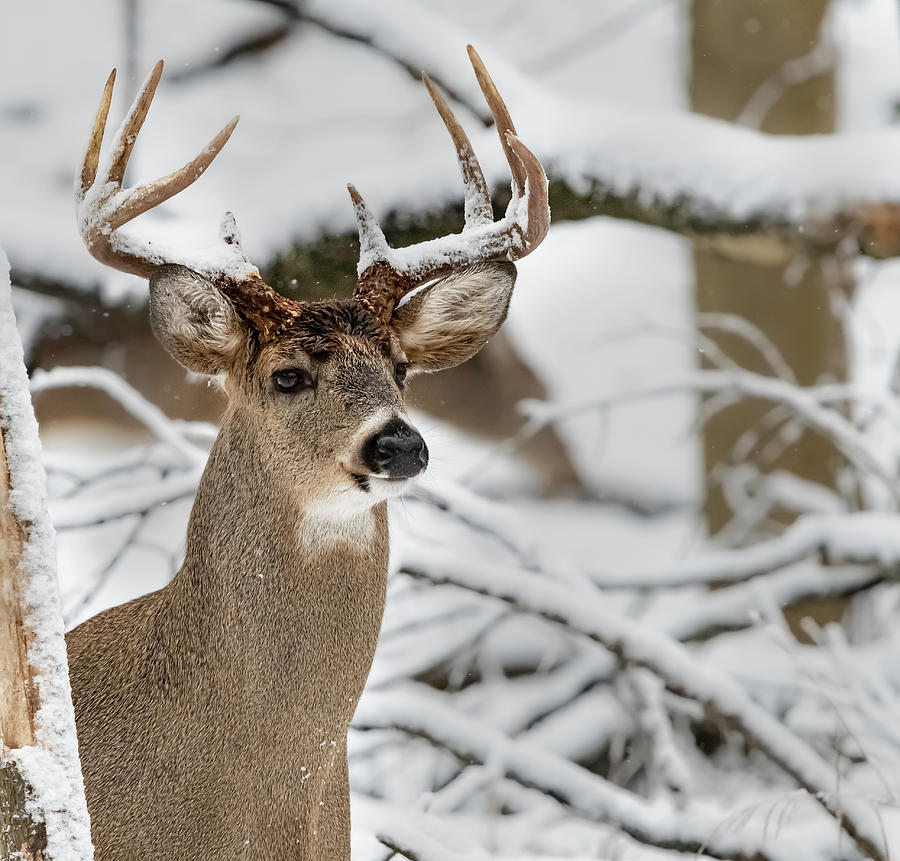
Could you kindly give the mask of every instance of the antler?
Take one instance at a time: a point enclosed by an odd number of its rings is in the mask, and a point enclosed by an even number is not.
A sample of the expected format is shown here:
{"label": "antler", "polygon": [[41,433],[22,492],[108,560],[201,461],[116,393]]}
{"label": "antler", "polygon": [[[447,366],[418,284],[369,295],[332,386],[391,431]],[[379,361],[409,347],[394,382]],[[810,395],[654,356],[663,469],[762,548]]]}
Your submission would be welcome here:
{"label": "antler", "polygon": [[118,270],[148,278],[157,266],[170,263],[183,263],[210,279],[231,299],[238,312],[265,338],[301,312],[299,304],[279,294],[262,281],[257,270],[242,253],[233,214],[226,213],[220,232],[222,243],[211,254],[208,250],[196,251],[190,256],[121,234],[119,228],[182,191],[198,179],[222,149],[239,120],[235,116],[197,156],[180,169],[160,179],[132,188],[122,188],[123,177],[138,134],[144,122],[162,74],[163,64],[161,59],[155,66],[118,131],[109,154],[101,163],[100,152],[111,101],[116,72],[112,71],[106,83],[80,173],[76,178],[75,190],[77,218],[82,239],[90,252],[97,260]]}
{"label": "antler", "polygon": [[126,168],[138,134],[144,122],[162,74],[163,64],[161,59],[154,68],[117,133],[113,148],[104,162],[100,165],[100,151],[111,101],[116,72],[112,71],[106,83],[76,187],[76,199],[79,228],[83,239],[92,256],[111,267],[147,278],[158,264],[172,262],[164,252],[124,241],[115,232],[118,228],[175,195],[198,179],[226,143],[238,121],[238,117],[233,118],[194,159],[170,175],[135,188],[123,189],[122,184]]}
{"label": "antler", "polygon": [[[266,340],[302,315],[303,304],[280,295],[262,280],[258,271],[242,254],[232,214],[227,213],[221,229],[222,244],[212,255],[205,251],[186,259],[181,253],[139,241],[118,231],[123,225],[177,194],[199,178],[229,139],[239,117],[228,123],[194,159],[170,175],[134,188],[122,188],[124,173],[136,139],[146,117],[162,73],[163,62],[159,60],[121,126],[109,155],[101,164],[100,152],[115,82],[115,69],[107,80],[75,189],[79,230],[90,253],[101,262],[128,273],[149,277],[158,265],[182,262],[214,282],[231,300],[238,312]],[[421,283],[452,270],[491,260],[517,260],[534,250],[545,237],[550,222],[546,176],[537,158],[517,139],[508,111],[476,51],[467,47],[480,86],[493,115],[512,176],[513,195],[504,218],[494,222],[489,190],[469,140],[437,88],[423,74],[423,79],[455,145],[466,190],[464,231],[402,249],[390,248],[378,224],[353,186],[349,186],[358,224],[361,250],[355,299],[385,324],[402,297]]]}
{"label": "antler", "polygon": [[514,260],[524,257],[536,248],[546,235],[550,221],[547,179],[540,162],[518,138],[507,108],[477,52],[470,44],[467,49],[479,84],[491,111],[512,176],[512,199],[502,220],[494,222],[489,190],[469,140],[443,96],[423,72],[423,80],[455,145],[465,188],[465,225],[462,232],[400,249],[390,248],[380,227],[354,186],[348,186],[354,206],[360,238],[360,257],[355,299],[385,323],[389,320],[397,303],[411,290],[428,280],[456,269],[491,260]]}

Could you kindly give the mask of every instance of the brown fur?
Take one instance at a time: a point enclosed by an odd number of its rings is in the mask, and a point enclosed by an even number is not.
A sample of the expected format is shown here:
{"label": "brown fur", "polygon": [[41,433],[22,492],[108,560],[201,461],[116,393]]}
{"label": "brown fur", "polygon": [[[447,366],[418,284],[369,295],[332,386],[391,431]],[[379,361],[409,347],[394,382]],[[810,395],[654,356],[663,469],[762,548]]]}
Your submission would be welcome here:
{"label": "brown fur", "polygon": [[[479,349],[505,316],[513,281],[507,266],[473,271],[474,283],[491,294],[477,304],[478,315],[446,298],[466,295],[464,275],[429,288],[403,316],[384,326],[366,308],[342,300],[304,306],[275,339],[265,339],[211,284],[184,267],[161,267],[151,280],[151,321],[161,342],[189,368],[224,374],[230,403],[201,481],[189,522],[185,562],[169,586],[92,618],[68,634],[70,669],[80,747],[97,861],[212,861],[218,859],[349,861],[346,732],[370,667],[383,612],[388,558],[386,496],[363,490],[352,476],[365,470],[360,461],[361,444],[389,419],[404,415],[403,396],[394,378],[395,363],[407,360],[401,344],[413,337],[417,361],[426,369],[461,360]],[[272,373],[287,367],[304,368],[317,380],[315,390],[286,395],[273,386]],[[439,327],[448,325],[456,335],[449,340]]]}
{"label": "brown fur", "polygon": [[306,547],[298,542],[298,512],[282,501],[293,493],[289,482],[280,483],[264,464],[266,458],[231,420],[216,443],[191,516],[186,562],[169,587],[91,618],[69,635],[71,678],[97,859],[349,859],[349,812],[346,784],[345,733],[369,670],[383,611],[388,545],[384,502],[373,511],[375,526],[370,542]]}

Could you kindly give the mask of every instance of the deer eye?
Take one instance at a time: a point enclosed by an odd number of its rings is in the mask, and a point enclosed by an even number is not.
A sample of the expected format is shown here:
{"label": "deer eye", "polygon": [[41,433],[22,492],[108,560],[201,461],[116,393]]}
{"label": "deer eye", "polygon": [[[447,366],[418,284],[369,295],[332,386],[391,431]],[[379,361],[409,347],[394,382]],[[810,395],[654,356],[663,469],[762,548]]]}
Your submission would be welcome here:
{"label": "deer eye", "polygon": [[282,392],[295,392],[307,389],[314,388],[315,382],[311,374],[306,370],[294,368],[279,370],[274,372],[272,377],[275,387]]}
{"label": "deer eye", "polygon": [[398,363],[395,367],[395,379],[399,387],[403,388],[407,377],[408,369],[408,363]]}

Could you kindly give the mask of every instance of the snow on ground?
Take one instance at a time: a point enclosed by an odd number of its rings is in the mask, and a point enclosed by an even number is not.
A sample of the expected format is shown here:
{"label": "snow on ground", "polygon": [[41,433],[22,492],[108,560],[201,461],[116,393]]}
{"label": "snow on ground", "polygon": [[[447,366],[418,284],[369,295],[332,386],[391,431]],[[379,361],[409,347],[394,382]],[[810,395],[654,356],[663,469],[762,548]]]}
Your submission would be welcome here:
{"label": "snow on ground", "polygon": [[[656,764],[654,747],[689,765],[696,795],[713,808],[691,808],[682,825],[706,816],[710,839],[764,843],[772,860],[834,858],[834,824],[780,772],[729,735],[709,758],[683,744],[703,718],[690,700],[672,695],[662,706],[680,740],[639,744],[642,713],[653,710],[653,696],[598,647],[452,586],[423,587],[398,572],[392,580],[384,632],[371,680],[372,693],[418,694],[412,679],[445,661],[451,686],[439,705],[518,741],[503,757],[464,769],[457,783],[455,760],[430,745],[376,730],[352,733],[356,858],[382,861],[386,852],[371,836],[394,821],[447,838],[441,848],[454,859],[475,843],[500,857],[671,858],[513,782],[500,772],[535,748],[564,762],[607,763],[623,785],[640,785],[661,829],[679,825],[680,794],[665,782],[679,769]],[[361,46],[302,26],[260,60],[244,60],[213,73],[200,68],[237,39],[274,26],[281,19],[269,4],[216,0],[185,4],[165,0],[143,7],[137,76],[163,55],[168,69],[133,159],[132,178],[149,179],[183,164],[234,112],[243,115],[236,133],[207,176],[140,227],[160,237],[208,245],[226,208],[235,211],[249,255],[262,263],[290,239],[353,227],[343,183],[353,180],[378,212],[421,195],[435,205],[462,195],[449,143],[422,88],[399,67]],[[706,548],[688,504],[698,496],[699,456],[691,428],[696,400],[684,395],[570,419],[559,429],[588,480],[680,504],[652,519],[598,503],[511,498],[500,504],[465,496],[485,474],[508,488],[520,479],[509,464],[494,468],[495,450],[429,418],[417,418],[433,454],[423,488],[452,501],[450,514],[414,498],[393,509],[394,567],[426,537],[432,548],[540,573],[572,590],[595,589],[587,574],[680,569]],[[560,402],[663,383],[694,368],[696,346],[683,334],[691,328],[690,257],[683,240],[651,229],[604,219],[554,226],[542,250],[522,263],[507,330]],[[886,583],[856,605],[859,635],[848,650],[833,631],[823,654],[779,640],[779,603],[821,581],[822,568],[805,557],[768,580],[739,584],[716,595],[690,586],[652,596],[625,588],[604,595],[604,610],[677,639],[689,639],[718,621],[743,629],[689,653],[738,683],[825,757],[838,735],[845,764],[868,798],[884,798],[874,770],[862,765],[853,740],[864,739],[888,765],[898,760],[889,718],[900,713],[894,694],[865,673],[895,664],[897,589]],[[94,264],[75,234],[70,180],[108,69],[123,60],[120,8],[87,0],[76,7],[38,2],[17,8],[15,25],[0,32],[0,80],[17,82],[0,93],[0,150],[18,157],[0,160],[0,239],[8,243],[15,266],[70,283],[104,283],[109,297],[144,301],[145,285]],[[679,149],[665,122],[684,107],[684,1],[620,0],[608,3],[528,4],[441,0],[421,7],[523,71],[543,93],[611,105],[584,122],[585,133],[605,121],[610,141],[620,132],[617,105],[659,112],[643,117],[647,146]],[[164,584],[180,561],[192,479],[171,491],[184,465],[176,448],[87,425],[44,439],[55,509],[63,523],[140,485],[154,492],[166,481],[166,504],[88,529],[69,528],[60,535],[60,578],[70,624]],[[841,55],[842,127],[849,131],[881,128],[900,72],[895,6],[887,0],[842,1],[831,21]],[[900,348],[898,265],[865,263],[851,319],[854,378],[867,391],[884,392]],[[524,140],[586,155],[571,113],[537,99],[511,105]],[[506,172],[494,137],[461,108],[484,166],[495,179]],[[881,451],[896,445],[896,429],[886,421],[867,430]],[[848,583],[865,582],[866,570],[841,568],[827,573]],[[576,801],[607,797],[608,787],[591,782]],[[135,82],[121,81],[113,126]],[[641,785],[640,768],[667,776],[657,785]],[[474,530],[464,521],[474,509],[491,530]]]}

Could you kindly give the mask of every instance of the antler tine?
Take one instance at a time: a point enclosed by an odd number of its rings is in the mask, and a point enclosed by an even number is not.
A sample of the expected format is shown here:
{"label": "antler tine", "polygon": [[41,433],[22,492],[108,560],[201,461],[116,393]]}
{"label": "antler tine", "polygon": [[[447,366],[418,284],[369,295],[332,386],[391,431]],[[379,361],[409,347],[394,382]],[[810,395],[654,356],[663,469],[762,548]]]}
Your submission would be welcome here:
{"label": "antler tine", "polygon": [[365,261],[367,265],[374,262],[386,260],[390,249],[383,232],[377,220],[354,185],[348,183],[347,188],[351,198],[357,223],[360,246],[360,265]]}
{"label": "antler tine", "polygon": [[472,45],[467,45],[467,51],[481,89],[493,116],[503,149],[511,171],[514,185],[520,197],[524,194],[526,176],[523,165],[518,159],[507,137],[507,132],[516,135],[516,130],[507,108],[492,79],[486,69],[482,60]]}
{"label": "antler tine", "polygon": [[118,270],[143,277],[151,277],[160,265],[183,262],[208,279],[229,298],[239,316],[254,329],[261,340],[268,340],[302,314],[302,304],[281,295],[261,279],[258,269],[243,255],[234,216],[227,212],[220,228],[221,244],[212,255],[205,248],[194,261],[185,259],[178,250],[165,248],[116,232],[121,226],[180,192],[198,179],[221,150],[234,130],[239,118],[235,116],[197,156],[175,172],[149,183],[132,188],[122,189],[122,180],[136,137],[142,127],[164,66],[161,60],[156,65],[119,129],[110,153],[101,165],[100,151],[112,94],[115,72],[107,80],[80,175],[75,184],[77,219],[83,241],[95,259]]}
{"label": "antler tine", "polygon": [[118,132],[116,148],[113,153],[105,177],[106,181],[121,185],[129,159],[139,132],[145,120],[162,74],[164,64],[163,60],[159,60],[148,77],[139,96],[135,101],[129,113]]}
{"label": "antler tine", "polygon": [[477,53],[469,45],[469,54],[480,85],[494,118],[511,172],[514,195],[504,217],[494,222],[488,187],[468,139],[442,95],[424,73],[423,80],[453,140],[466,187],[466,219],[462,234],[453,234],[400,249],[390,248],[376,220],[354,188],[350,185],[360,236],[360,257],[355,300],[383,322],[388,323],[398,302],[414,287],[443,274],[489,261],[513,261],[524,257],[536,248],[546,235],[550,221],[547,178],[538,159],[516,136],[508,111]]}
{"label": "antler tine", "polygon": [[113,69],[108,77],[95,118],[93,130],[84,157],[82,171],[80,177],[80,192],[82,197],[93,184],[96,175],[100,152],[112,96],[113,88],[116,76],[116,69]]}
{"label": "antler tine", "polygon": [[443,95],[430,79],[426,72],[422,72],[422,79],[448,131],[455,146],[465,188],[465,226],[470,227],[493,221],[493,212],[489,190],[479,163],[475,155],[468,137],[458,122]]}
{"label": "antler tine", "polygon": [[537,247],[546,235],[550,225],[549,190],[546,176],[539,160],[512,132],[507,132],[506,139],[511,150],[524,171],[526,179],[528,220],[523,235],[525,246],[520,256],[524,257]]}
{"label": "antler tine", "polygon": [[125,200],[120,203],[109,219],[109,227],[114,230],[154,207],[176,195],[197,180],[215,158],[227,142],[239,120],[236,115],[210,142],[197,156],[181,168],[166,176],[130,190]]}
{"label": "antler tine", "polygon": [[[137,136],[143,124],[160,79],[164,63],[159,60],[117,132],[110,154],[101,163],[100,153],[110,106],[116,74],[115,69],[107,79],[75,190],[79,225],[83,240],[93,256],[101,262],[128,273],[148,277],[157,265],[170,261],[163,250],[150,248],[114,233],[121,226],[180,192],[199,178],[226,143],[238,121],[238,117],[233,118],[198,155],[178,170],[164,177],[134,188],[122,189],[122,179]],[[226,262],[230,272],[245,271],[248,276],[258,272],[240,253],[238,246],[231,242]],[[210,263],[207,267],[214,277],[219,273]]]}

